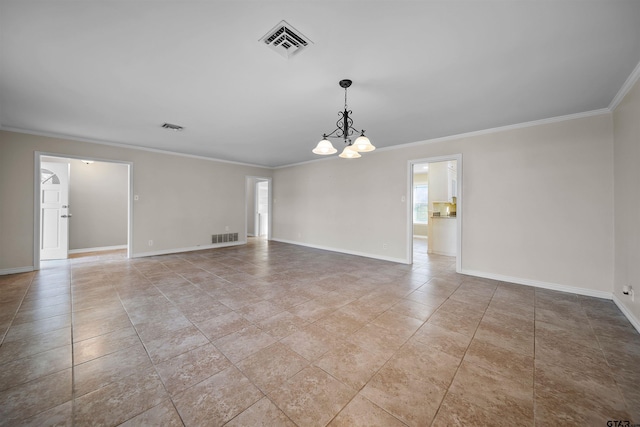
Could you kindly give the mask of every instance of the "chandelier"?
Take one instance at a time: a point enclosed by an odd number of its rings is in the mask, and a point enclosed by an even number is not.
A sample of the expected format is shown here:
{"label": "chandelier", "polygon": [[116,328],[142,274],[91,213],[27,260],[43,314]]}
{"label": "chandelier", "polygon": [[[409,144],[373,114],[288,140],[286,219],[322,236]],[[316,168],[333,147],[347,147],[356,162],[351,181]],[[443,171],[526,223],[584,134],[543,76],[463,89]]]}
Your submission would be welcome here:
{"label": "chandelier", "polygon": [[[323,138],[311,152],[320,155],[328,155],[336,153],[337,150],[327,138],[339,138],[344,140],[345,147],[339,157],[350,159],[361,157],[360,152],[368,152],[376,149],[365,135],[365,130],[359,131],[353,127],[353,121],[350,117],[352,111],[348,109],[347,102],[347,90],[353,82],[347,78],[339,82],[340,87],[345,88],[345,102],[344,111],[339,112],[339,120],[336,122],[337,128],[328,134],[323,134]],[[351,136],[355,133],[361,133],[352,143]]]}

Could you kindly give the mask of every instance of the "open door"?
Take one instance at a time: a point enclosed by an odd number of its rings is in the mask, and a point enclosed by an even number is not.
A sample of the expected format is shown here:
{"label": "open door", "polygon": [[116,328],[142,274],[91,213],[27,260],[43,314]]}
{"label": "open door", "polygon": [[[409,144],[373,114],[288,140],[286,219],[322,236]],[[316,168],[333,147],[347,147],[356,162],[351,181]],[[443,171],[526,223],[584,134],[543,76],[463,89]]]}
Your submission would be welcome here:
{"label": "open door", "polygon": [[41,162],[40,185],[40,256],[40,260],[64,259],[68,258],[68,246],[69,226],[68,222],[72,215],[69,211],[69,163],[59,163]]}
{"label": "open door", "polygon": [[258,181],[256,184],[256,223],[257,225],[256,236],[260,237],[263,236],[268,236],[269,230],[268,231],[269,219],[269,181]]}

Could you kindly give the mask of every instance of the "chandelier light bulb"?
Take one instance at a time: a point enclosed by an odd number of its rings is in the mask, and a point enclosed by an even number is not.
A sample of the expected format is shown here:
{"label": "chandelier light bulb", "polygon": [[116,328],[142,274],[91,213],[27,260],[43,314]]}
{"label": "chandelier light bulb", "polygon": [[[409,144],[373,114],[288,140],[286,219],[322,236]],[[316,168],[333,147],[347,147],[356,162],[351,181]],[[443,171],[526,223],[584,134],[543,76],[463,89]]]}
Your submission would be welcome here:
{"label": "chandelier light bulb", "polygon": [[362,156],[351,146],[346,146],[342,152],[339,156],[339,157],[349,159],[359,158]]}
{"label": "chandelier light bulb", "polygon": [[364,130],[361,135],[355,140],[353,145],[358,152],[369,152],[375,150],[375,148],[371,143],[369,139],[364,135]]}
{"label": "chandelier light bulb", "polygon": [[325,138],[323,138],[312,151],[314,153],[320,155],[328,155],[333,154],[337,152],[337,149],[332,145],[330,141]]}

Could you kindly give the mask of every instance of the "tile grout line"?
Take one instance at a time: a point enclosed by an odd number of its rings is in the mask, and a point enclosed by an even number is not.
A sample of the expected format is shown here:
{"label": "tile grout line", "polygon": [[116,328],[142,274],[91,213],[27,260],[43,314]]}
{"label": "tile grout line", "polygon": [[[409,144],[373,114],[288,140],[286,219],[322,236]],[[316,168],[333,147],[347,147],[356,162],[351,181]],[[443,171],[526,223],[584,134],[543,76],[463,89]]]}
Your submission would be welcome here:
{"label": "tile grout line", "polygon": [[533,310],[533,374],[533,418],[534,426],[536,421],[537,415],[537,401],[536,394],[537,372],[536,353],[537,348],[536,344],[537,340],[536,334],[537,330],[537,302],[538,294],[537,289],[534,289]]}
{"label": "tile grout line", "polygon": [[[609,359],[604,351],[604,349],[598,335],[593,327],[592,321],[590,317],[584,309],[586,317],[589,323],[589,326],[593,333],[595,337],[598,344],[598,347],[604,359],[609,370],[609,373],[615,384],[618,392],[624,403],[625,408],[630,416],[631,414],[630,408],[631,410],[632,408],[629,403],[625,394],[622,390],[618,380],[612,369]],[[583,307],[581,300],[580,302],[580,306]]]}
{"label": "tile grout line", "polygon": [[74,334],[74,320],[75,314],[74,309],[73,280],[73,269],[71,268],[71,264],[68,265],[69,273],[69,290],[71,317],[70,321],[71,321],[70,329],[71,339],[71,402],[72,406],[71,423],[72,427],[75,426],[76,420],[76,412],[75,369],[75,357]]}
{"label": "tile grout line", "polygon": [[25,300],[28,293],[32,286],[36,276],[36,272],[29,272],[31,278],[29,282],[23,295],[22,296],[13,316],[12,315],[11,321],[5,332],[3,334],[0,340],[0,345],[4,344],[4,341],[9,332],[10,328],[12,327],[15,320]]}
{"label": "tile grout line", "polygon": [[[478,329],[484,318],[491,301],[494,297],[495,293],[499,286],[497,285],[492,294],[491,299],[485,308],[482,315],[466,348],[454,373],[451,378],[451,380],[445,391],[445,392],[432,419],[431,420],[430,425],[433,425],[436,419],[444,401],[449,393],[450,388],[454,381],[470,347],[474,339]],[[455,289],[458,290],[462,283]]]}
{"label": "tile grout line", "polygon": [[[115,287],[113,287],[116,294],[135,332],[148,357],[153,369],[156,374],[166,393],[168,399],[175,410],[183,425],[186,425],[173,400],[173,397],[166,387],[166,385],[158,371],[156,365],[153,361],[146,346],[139,333],[138,329],[132,320],[128,310],[122,300],[120,293]],[[173,305],[173,303],[149,278],[134,265],[133,266],[137,273],[141,275],[144,279],[156,289]],[[131,420],[136,417],[155,407],[160,405],[162,402],[150,408],[145,409],[141,412],[134,415],[124,422]]]}

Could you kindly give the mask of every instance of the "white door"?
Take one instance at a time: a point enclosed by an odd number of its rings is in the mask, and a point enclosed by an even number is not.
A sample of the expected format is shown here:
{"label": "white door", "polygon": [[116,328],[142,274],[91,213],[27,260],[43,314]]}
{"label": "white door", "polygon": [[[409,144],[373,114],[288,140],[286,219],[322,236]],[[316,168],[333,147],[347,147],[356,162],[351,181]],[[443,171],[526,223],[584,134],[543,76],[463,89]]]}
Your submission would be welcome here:
{"label": "white door", "polygon": [[268,235],[269,213],[269,181],[260,181],[256,183],[256,199],[257,227],[256,234],[258,236],[264,236]]}
{"label": "white door", "polygon": [[40,201],[41,232],[40,241],[40,260],[66,259],[68,255],[68,222],[70,217],[68,200],[69,186],[69,163],[57,163],[41,162]]}

